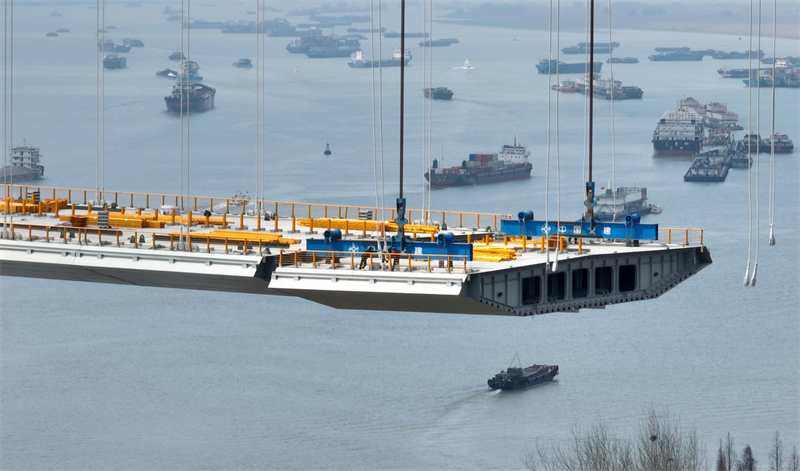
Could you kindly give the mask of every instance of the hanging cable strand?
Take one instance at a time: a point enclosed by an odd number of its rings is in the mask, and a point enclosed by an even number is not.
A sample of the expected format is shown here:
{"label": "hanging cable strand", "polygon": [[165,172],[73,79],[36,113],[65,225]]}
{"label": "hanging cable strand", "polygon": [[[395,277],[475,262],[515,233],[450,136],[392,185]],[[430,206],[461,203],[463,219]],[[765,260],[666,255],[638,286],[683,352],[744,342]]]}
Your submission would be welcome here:
{"label": "hanging cable strand", "polygon": [[613,48],[611,47],[612,39],[612,19],[611,0],[608,0],[609,41],[609,67],[611,91],[610,107],[611,119],[611,146],[612,168],[612,183],[611,188],[613,196],[614,211],[612,211],[612,222],[616,222],[616,190],[617,186],[616,181],[616,163],[615,140],[615,115],[614,111],[615,83],[615,78],[613,72]]}
{"label": "hanging cable strand", "polygon": [[[185,24],[185,1],[181,0],[181,27],[180,31],[181,45],[181,56],[179,78],[179,88],[180,92],[179,107],[179,123],[180,153],[179,174],[180,196],[180,206],[181,222],[183,217],[185,209],[184,198],[184,119],[185,93],[185,86],[186,82],[185,72],[188,71],[188,63],[185,54],[185,46],[184,42],[185,36],[184,28]],[[184,226],[182,222],[179,225],[179,249],[184,250],[185,245],[184,230]]]}
{"label": "hanging cable strand", "polygon": [[773,49],[772,76],[771,99],[772,103],[770,148],[769,197],[769,246],[775,245],[774,228],[775,204],[775,188],[776,184],[775,175],[775,143],[776,133],[775,124],[776,102],[776,89],[775,91],[777,52],[776,48],[777,26],[777,0],[773,0]]}
{"label": "hanging cable strand", "polygon": [[[556,127],[555,135],[556,139],[556,175],[557,197],[557,206],[556,229],[555,233],[556,237],[556,245],[554,261],[552,268],[553,273],[557,271],[559,249],[558,239],[560,236],[559,228],[561,219],[560,216],[560,198],[561,194],[560,177],[560,95],[558,91],[556,94],[556,117],[555,121]],[[560,63],[560,0],[557,0],[556,9],[556,26],[557,30],[556,39],[556,47],[557,63]],[[560,85],[560,67],[557,70],[557,78],[556,82]],[[553,93],[549,89],[548,94]],[[547,245],[549,246],[549,240]]]}
{"label": "hanging cable strand", "polygon": [[[13,148],[13,67],[14,63],[13,18],[13,0],[5,0],[4,5],[4,72],[3,80],[4,86],[4,144],[3,148],[4,160],[7,166],[10,164],[9,160],[9,148]],[[4,237],[8,238],[10,235],[7,231],[9,226],[6,224],[13,223],[13,211],[10,210],[11,190],[11,185],[13,185],[13,174],[12,167],[8,166],[8,173],[3,174],[7,176],[2,183],[6,184],[6,203],[4,213]]]}
{"label": "hanging cable strand", "polygon": [[[432,43],[433,39],[432,25],[433,19],[433,0],[428,0],[428,12],[427,16],[428,22],[427,36],[423,34],[423,44],[428,40],[427,54],[428,52],[428,75],[427,73],[428,81],[427,88],[429,88],[431,94],[427,102],[428,109],[427,134],[427,158],[426,165],[429,173],[432,166],[432,150],[431,146],[432,138],[432,94],[433,90],[432,83],[432,53],[433,47]],[[427,190],[427,210],[425,220],[425,224],[432,224],[431,209],[431,183],[429,179],[423,189],[424,194]],[[423,146],[426,144],[423,141]]]}
{"label": "hanging cable strand", "polygon": [[[190,186],[190,157],[191,153],[190,144],[191,143],[190,136],[190,121],[191,109],[190,96],[187,96],[186,119],[186,198],[188,199],[191,193]],[[187,37],[186,43],[187,51],[187,61],[191,61],[191,0],[187,0],[187,25],[186,29]],[[186,227],[187,238],[190,231],[190,220],[187,216]],[[187,82],[191,87],[190,74],[187,69]]]}
{"label": "hanging cable strand", "polygon": [[[101,113],[100,128],[101,132],[100,137],[100,180],[99,184],[100,188],[100,195],[98,200],[102,199],[104,201],[99,201],[98,203],[101,207],[105,205],[104,188],[105,166],[105,65],[101,69],[101,100],[100,109]],[[102,20],[101,27],[102,31],[103,47],[105,52],[106,37],[105,34],[105,0],[101,0],[102,12]],[[102,57],[106,57],[104,53]]]}
{"label": "hanging cable strand", "polygon": [[[747,143],[747,176],[748,198],[748,235],[747,262],[743,285],[750,286],[750,274],[752,251],[753,213],[752,190],[752,145],[752,127],[751,123],[752,115],[752,85],[753,75],[752,60],[753,38],[753,0],[750,0],[749,20],[749,38],[748,61],[748,104]],[[756,74],[756,80],[760,80],[759,73],[760,67]]]}
{"label": "hanging cable strand", "polygon": [[259,1],[256,1],[256,70],[255,91],[256,95],[255,104],[255,138],[254,171],[256,195],[258,199],[260,168],[259,169],[260,150],[260,121],[261,117],[260,102],[260,33],[261,23],[260,21],[262,12],[259,6]]}
{"label": "hanging cable strand", "polygon": [[[386,206],[385,199],[385,164],[384,143],[383,120],[383,89],[382,62],[379,60],[378,64],[379,76],[379,129],[380,151],[381,183],[381,221],[385,221],[385,210]],[[382,24],[382,0],[378,0],[378,32],[383,31]],[[378,34],[378,44],[379,58],[382,53],[382,34]],[[386,251],[386,233],[384,230],[382,240],[382,246],[381,250]]]}
{"label": "hanging cable strand", "polygon": [[[426,168],[426,135],[427,129],[426,124],[427,110],[425,101],[427,100],[424,92],[422,98],[422,159],[421,163],[422,167],[422,209],[421,213],[424,217],[426,206],[425,178]],[[426,89],[427,67],[427,60],[426,48],[429,46],[426,44],[427,32],[427,0],[423,0],[423,32],[422,51],[423,61],[422,74],[423,88]],[[403,55],[401,60],[405,60],[405,51],[400,51]],[[431,99],[429,94],[428,99]]]}
{"label": "hanging cable strand", "polygon": [[[755,259],[752,276],[749,283],[752,287],[756,286],[757,276],[757,270],[759,261],[760,241],[760,173],[760,132],[761,82],[760,77],[758,77],[756,93],[756,133],[758,137],[756,145],[756,181],[755,186],[756,192],[755,204],[756,222],[755,227],[756,231],[755,252]],[[758,0],[758,32],[757,45],[758,51],[761,51],[761,36],[762,14],[762,0]]]}
{"label": "hanging cable strand", "polygon": [[[370,47],[371,61],[370,65],[371,73],[371,102],[372,134],[373,172],[375,196],[376,220],[382,222],[382,217],[378,214],[380,206],[378,178],[378,159],[376,134],[377,130],[376,123],[376,106],[375,67],[375,48],[374,7],[374,0],[370,0]],[[377,239],[380,233],[376,224]],[[379,253],[384,251],[379,247]]]}
{"label": "hanging cable strand", "polygon": [[101,105],[100,90],[101,86],[100,83],[101,67],[104,67],[103,61],[105,50],[105,45],[100,36],[101,21],[100,19],[101,11],[100,0],[96,0],[96,40],[98,44],[96,55],[96,111],[95,145],[96,149],[95,162],[95,199],[99,198],[99,175],[100,147]]}
{"label": "hanging cable strand", "polygon": [[[583,115],[583,150],[582,173],[582,182],[588,181],[586,178],[587,167],[588,137],[588,91],[584,85],[583,96],[583,102],[584,106]],[[591,0],[587,0],[586,4],[585,19],[585,41],[584,64],[588,63],[589,59],[589,53],[588,49],[589,39],[589,12]],[[584,78],[586,78],[585,67],[584,69]]]}
{"label": "hanging cable strand", "polygon": [[[3,17],[4,21],[3,56],[4,62],[3,85],[3,160],[4,164],[3,183],[5,187],[3,217],[4,224],[2,237],[5,237],[5,232],[7,221],[7,216],[9,211],[8,204],[9,186],[8,178],[11,174],[8,159],[9,146],[7,141],[8,119],[8,83],[7,85],[8,69],[8,0],[4,0]],[[7,174],[5,168],[9,168]]]}
{"label": "hanging cable strand", "polygon": [[[550,154],[551,132],[550,126],[551,122],[551,100],[552,95],[551,82],[553,61],[552,60],[553,53],[552,50],[552,26],[553,7],[552,0],[549,0],[549,8],[548,12],[549,16],[548,56],[548,73],[547,94],[548,98],[547,103],[546,149],[545,193],[545,217],[546,225],[549,230],[550,226],[549,211],[549,190]],[[550,263],[550,259],[549,242],[545,244],[546,264],[546,268]],[[548,237],[549,231],[544,231]],[[556,70],[558,70],[558,64],[556,64]]]}
{"label": "hanging cable strand", "polygon": [[[265,29],[266,25],[266,5],[265,0],[262,0],[262,20],[261,51],[261,78],[262,82],[261,87],[262,113],[261,122],[262,130],[261,137],[262,141],[261,150],[261,177],[259,193],[259,202],[263,201],[266,198],[265,193],[265,183],[266,173],[265,169],[267,156],[266,139],[267,132],[266,121],[266,38],[267,34]],[[260,207],[263,213],[263,206],[256,206],[257,211]],[[263,216],[259,212],[258,217]],[[256,203],[260,205],[263,203]]]}

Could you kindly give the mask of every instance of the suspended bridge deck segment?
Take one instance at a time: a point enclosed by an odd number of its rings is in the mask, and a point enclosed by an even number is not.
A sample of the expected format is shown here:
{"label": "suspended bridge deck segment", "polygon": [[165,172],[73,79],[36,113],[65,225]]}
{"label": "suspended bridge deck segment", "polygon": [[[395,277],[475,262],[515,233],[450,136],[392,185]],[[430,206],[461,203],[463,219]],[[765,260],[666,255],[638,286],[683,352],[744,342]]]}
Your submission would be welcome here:
{"label": "suspended bridge deck segment", "polygon": [[[409,210],[407,253],[394,253],[380,242],[396,234],[392,210],[383,211],[386,222],[376,221],[381,212],[378,208],[249,200],[241,198],[185,198],[183,215],[176,210],[181,197],[173,195],[109,192],[92,201],[94,190],[85,190],[16,186],[1,189],[12,197],[0,200],[0,213],[5,216],[0,235],[0,275],[161,287],[296,296],[336,308],[508,315],[528,315],[591,308],[658,297],[712,262],[700,229],[658,229],[654,240],[635,240],[508,234],[498,232],[515,217],[501,214]],[[453,234],[443,243],[436,238],[442,234]]]}

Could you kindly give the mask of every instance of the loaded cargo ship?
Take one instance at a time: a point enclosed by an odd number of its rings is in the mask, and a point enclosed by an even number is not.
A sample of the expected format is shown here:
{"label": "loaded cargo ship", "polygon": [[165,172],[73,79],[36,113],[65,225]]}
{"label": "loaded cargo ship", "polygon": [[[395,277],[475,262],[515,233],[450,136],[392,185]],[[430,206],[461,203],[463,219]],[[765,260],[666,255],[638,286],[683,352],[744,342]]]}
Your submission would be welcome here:
{"label": "loaded cargo ship", "polygon": [[517,144],[516,138],[513,145],[504,145],[498,154],[469,154],[469,160],[462,161],[461,165],[442,169],[438,168],[438,161],[434,160],[431,170],[425,173],[425,177],[430,183],[432,187],[441,187],[471,185],[500,182],[518,179],[529,178],[533,166],[528,160],[530,153],[526,147]]}
{"label": "loaded cargo ship", "polygon": [[704,56],[701,51],[675,51],[673,52],[658,52],[648,57],[651,61],[702,61]]}
{"label": "loaded cargo ship", "polygon": [[424,88],[424,96],[427,98],[445,100],[449,100],[453,97],[453,92],[449,89],[445,87],[437,87],[433,88]]}
{"label": "loaded cargo ship", "polygon": [[697,113],[689,111],[669,111],[662,115],[654,132],[652,141],[655,153],[659,155],[692,155],[700,151],[702,143],[704,131],[702,118]]}
{"label": "loaded cargo ship", "polygon": [[[615,47],[619,47],[619,42],[613,42],[609,43],[607,42],[595,42],[594,45],[593,50],[595,54],[609,54]],[[582,42],[574,46],[562,47],[561,52],[565,54],[586,54],[589,50],[589,44]]]}
{"label": "loaded cargo ship", "polygon": [[193,82],[188,83],[181,81],[173,86],[172,93],[164,98],[168,111],[175,112],[185,111],[196,112],[207,111],[214,107],[215,89],[201,83]]}
{"label": "loaded cargo ship", "polygon": [[398,67],[402,64],[408,66],[412,57],[408,47],[405,48],[405,54],[401,54],[399,46],[394,51],[392,59],[388,59],[376,61],[364,58],[361,50],[358,50],[355,54],[354,59],[347,63],[349,67],[354,68],[394,67]]}
{"label": "loaded cargo ship", "polygon": [[[590,67],[590,63],[564,63],[554,59],[552,60],[543,59],[535,66],[539,74],[555,74],[560,73],[564,74],[575,73],[579,73],[584,74],[589,72]],[[594,73],[600,73],[602,68],[603,62],[594,62]]]}
{"label": "loaded cargo ship", "polygon": [[442,38],[444,39],[428,40],[422,41],[417,44],[422,47],[440,47],[449,46],[460,42],[457,38]]}

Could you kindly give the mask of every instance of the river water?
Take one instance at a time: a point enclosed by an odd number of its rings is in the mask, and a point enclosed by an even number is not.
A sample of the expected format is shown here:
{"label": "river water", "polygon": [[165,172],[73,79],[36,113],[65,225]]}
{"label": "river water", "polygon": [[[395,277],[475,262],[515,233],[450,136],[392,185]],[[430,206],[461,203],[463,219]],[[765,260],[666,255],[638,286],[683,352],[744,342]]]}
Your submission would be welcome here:
{"label": "river water", "polygon": [[[614,66],[615,77],[644,89],[644,99],[614,103],[614,158],[610,103],[596,100],[594,180],[601,186],[646,186],[651,200],[665,210],[644,220],[665,227],[702,227],[715,264],[658,299],[587,311],[518,318],[391,312],[339,311],[298,299],[1,277],[0,386],[0,466],[4,469],[444,469],[519,469],[524,451],[538,443],[566,444],[572,427],[604,421],[617,433],[631,435],[645,409],[668,410],[698,429],[712,463],[718,440],[730,431],[738,449],[748,442],[763,463],[776,430],[788,446],[800,443],[800,319],[800,254],[798,153],[776,156],[775,247],[768,247],[769,159],[763,154],[751,177],[758,182],[758,279],[755,289],[742,286],[748,255],[748,172],[733,168],[724,184],[683,183],[688,158],[653,158],[650,140],[658,118],[685,96],[726,103],[747,127],[748,91],[739,80],[718,78],[717,67],[747,67],[747,60],[657,63],[645,59],[657,45],[746,51],[748,37],[691,33],[614,31],[618,55],[639,57],[640,64]],[[552,94],[550,178],[547,182],[548,77],[535,72],[534,64],[547,55],[548,32],[483,28],[435,23],[435,37],[458,37],[462,43],[434,50],[433,83],[454,90],[452,102],[433,101],[433,154],[449,167],[472,152],[495,152],[515,138],[532,150],[533,171],[531,180],[433,191],[433,208],[510,213],[531,208],[539,216],[579,218],[583,183],[583,97]],[[267,199],[374,205],[370,70],[347,68],[346,59],[313,60],[284,51],[289,38],[267,38]],[[49,17],[49,7],[15,7],[14,145],[27,141],[42,148],[46,186],[88,188],[95,187],[95,11],[82,4],[60,7],[61,18]],[[141,38],[147,47],[129,52],[127,69],[105,72],[106,189],[176,193],[180,190],[179,120],[163,104],[172,82],[155,77],[156,70],[177,66],[166,55],[180,48],[179,24],[162,19],[163,4],[145,4],[140,9],[109,4],[105,22],[117,26],[108,36]],[[255,71],[231,67],[236,58],[256,56],[255,35],[222,35],[216,30],[193,30],[190,54],[208,83],[217,89],[215,110],[191,117],[191,194],[227,197],[239,189],[255,194]],[[412,208],[421,205],[422,49],[412,40],[413,61],[407,72],[405,193]],[[485,380],[506,366],[517,352],[525,363],[558,363],[561,373],[555,382],[522,392],[491,392]],[[386,69],[383,87],[387,202],[397,195],[399,69]],[[777,89],[776,129],[800,142],[800,90]],[[253,19],[251,4],[192,5],[192,16],[201,19]],[[761,92],[760,134],[770,134],[771,91]],[[778,40],[778,55],[798,55],[798,40]],[[583,41],[583,33],[562,33],[561,46]],[[408,30],[421,30],[419,12],[411,11]],[[386,29],[398,29],[397,11],[388,11]],[[44,35],[60,26],[73,30],[54,39]],[[385,40],[382,48],[387,58],[400,40]],[[455,69],[468,58],[474,70]],[[321,154],[329,141],[334,155]]]}

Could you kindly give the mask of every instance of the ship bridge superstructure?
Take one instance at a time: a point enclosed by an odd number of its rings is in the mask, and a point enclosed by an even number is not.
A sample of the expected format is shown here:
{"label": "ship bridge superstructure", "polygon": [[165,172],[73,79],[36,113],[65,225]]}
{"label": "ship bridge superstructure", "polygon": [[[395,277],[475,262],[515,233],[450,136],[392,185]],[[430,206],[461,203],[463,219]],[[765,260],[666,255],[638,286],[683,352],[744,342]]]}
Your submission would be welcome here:
{"label": "ship bridge superstructure", "polygon": [[582,221],[537,221],[530,211],[508,214],[407,210],[408,219],[427,223],[404,225],[405,242],[398,245],[394,209],[337,205],[108,191],[15,185],[2,188],[10,197],[0,201],[0,210],[7,213],[0,234],[0,271],[2,275],[173,288],[295,296],[337,308],[524,316],[591,308],[658,297],[712,262],[700,229],[671,229],[640,223],[637,215],[628,215],[624,223],[592,224],[590,233]]}

